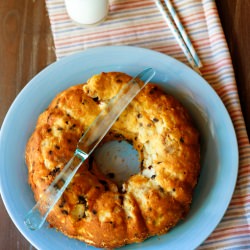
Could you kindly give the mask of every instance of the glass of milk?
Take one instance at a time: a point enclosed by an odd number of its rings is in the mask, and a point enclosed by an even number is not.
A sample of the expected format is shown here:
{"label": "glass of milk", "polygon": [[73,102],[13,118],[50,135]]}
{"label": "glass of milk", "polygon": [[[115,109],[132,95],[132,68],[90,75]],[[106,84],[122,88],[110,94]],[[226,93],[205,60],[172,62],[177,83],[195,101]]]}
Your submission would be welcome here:
{"label": "glass of milk", "polygon": [[65,4],[68,14],[72,20],[81,25],[85,25],[87,26],[92,25],[96,25],[104,21],[107,16],[109,7],[109,0],[65,0]]}

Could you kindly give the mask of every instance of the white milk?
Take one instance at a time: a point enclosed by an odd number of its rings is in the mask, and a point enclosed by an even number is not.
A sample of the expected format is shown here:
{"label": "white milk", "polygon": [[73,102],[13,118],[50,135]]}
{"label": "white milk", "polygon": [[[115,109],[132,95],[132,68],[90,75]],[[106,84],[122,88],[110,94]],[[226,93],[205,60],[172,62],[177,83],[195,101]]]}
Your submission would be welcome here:
{"label": "white milk", "polygon": [[70,17],[76,22],[83,25],[92,25],[97,24],[103,21],[106,17],[108,13],[108,9],[109,5],[108,0],[65,0],[65,3],[67,11]]}

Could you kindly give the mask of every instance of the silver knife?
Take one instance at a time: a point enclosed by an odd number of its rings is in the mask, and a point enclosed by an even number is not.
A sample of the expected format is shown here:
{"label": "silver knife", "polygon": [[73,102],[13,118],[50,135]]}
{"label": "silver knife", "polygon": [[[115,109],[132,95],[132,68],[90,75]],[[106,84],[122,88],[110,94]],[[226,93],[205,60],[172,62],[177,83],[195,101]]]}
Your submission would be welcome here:
{"label": "silver knife", "polygon": [[[69,161],[46,190],[33,208],[29,211],[25,217],[24,222],[27,227],[32,230],[40,229],[43,225],[48,215],[63,193],[69,184],[82,163],[87,159],[110,129],[116,120],[132,100],[147,83],[152,79],[156,72],[151,68],[147,68],[141,72],[135,77],[123,86],[118,93],[100,113],[81,138],[79,141],[73,157]],[[138,79],[142,80],[142,83],[138,84]]]}

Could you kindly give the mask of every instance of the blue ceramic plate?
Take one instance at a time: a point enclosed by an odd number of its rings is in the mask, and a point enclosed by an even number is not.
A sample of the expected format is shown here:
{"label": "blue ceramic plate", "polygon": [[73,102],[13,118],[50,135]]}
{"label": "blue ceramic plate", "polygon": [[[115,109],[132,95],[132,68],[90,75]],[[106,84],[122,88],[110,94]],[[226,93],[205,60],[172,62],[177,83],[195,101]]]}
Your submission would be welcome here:
{"label": "blue ceramic plate", "polygon": [[158,83],[168,92],[177,97],[188,109],[201,133],[202,145],[201,173],[198,185],[196,189],[191,210],[186,220],[180,223],[172,230],[163,236],[151,238],[142,243],[126,246],[125,249],[193,249],[199,245],[210,235],[222,218],[229,204],[235,186],[238,167],[238,151],[235,133],[231,120],[222,102],[215,92],[205,80],[186,66],[178,61],[163,54],[141,48],[121,46],[112,46],[89,49],[81,53],[70,56],[56,62],[48,67],[31,80],[18,96],[9,110],[2,126],[0,141],[0,163],[1,195],[8,212],[13,221],[22,234],[38,249],[62,249],[94,249],[77,240],[71,239],[45,225],[41,230],[31,231],[25,227],[23,221],[26,214],[35,204],[32,192],[27,182],[27,171],[24,159],[24,154],[26,143],[35,126],[38,115],[45,109],[57,93],[72,85],[84,82],[94,74],[104,71],[119,71],[134,75],[145,68],[150,67],[154,68],[156,72],[153,82]]}

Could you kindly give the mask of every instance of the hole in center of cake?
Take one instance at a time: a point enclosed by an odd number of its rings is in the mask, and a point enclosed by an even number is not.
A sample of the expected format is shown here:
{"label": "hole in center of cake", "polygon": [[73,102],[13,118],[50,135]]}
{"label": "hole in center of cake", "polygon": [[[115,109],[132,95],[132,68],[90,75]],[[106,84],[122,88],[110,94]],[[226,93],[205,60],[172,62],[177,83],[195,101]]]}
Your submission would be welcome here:
{"label": "hole in center of cake", "polygon": [[110,141],[96,149],[93,155],[94,159],[97,164],[100,171],[120,187],[121,187],[124,182],[132,175],[137,174],[140,170],[140,165],[139,158],[137,150],[135,150],[133,146],[126,141]]}

